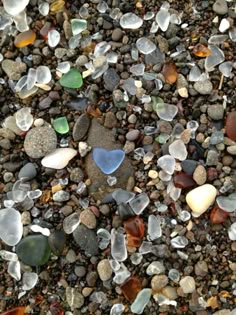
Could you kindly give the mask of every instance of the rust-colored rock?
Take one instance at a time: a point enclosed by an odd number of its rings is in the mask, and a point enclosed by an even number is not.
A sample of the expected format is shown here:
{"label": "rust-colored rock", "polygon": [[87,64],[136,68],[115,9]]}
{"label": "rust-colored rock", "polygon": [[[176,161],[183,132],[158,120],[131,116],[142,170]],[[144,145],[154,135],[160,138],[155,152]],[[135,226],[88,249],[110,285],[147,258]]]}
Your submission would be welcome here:
{"label": "rust-colored rock", "polygon": [[138,247],[141,245],[142,239],[144,235],[145,228],[143,220],[138,216],[134,217],[132,217],[124,222],[124,227],[127,234],[127,245],[130,246],[134,247]]}
{"label": "rust-colored rock", "polygon": [[193,53],[195,56],[203,58],[208,56],[211,55],[211,50],[206,46],[200,43],[199,43],[195,45],[193,49]]}
{"label": "rust-colored rock", "polygon": [[29,45],[34,43],[34,42],[36,38],[36,34],[33,30],[29,30],[24,32],[23,32],[17,35],[14,41],[14,45],[18,48],[21,48]]}
{"label": "rust-colored rock", "polygon": [[188,188],[192,188],[192,187],[196,186],[196,182],[193,180],[192,176],[187,174],[183,172],[181,172],[177,174],[173,177],[173,180],[175,187],[184,189]]}
{"label": "rust-colored rock", "polygon": [[236,141],[236,111],[232,112],[230,112],[227,117],[226,120],[225,128],[226,134],[231,140]]}
{"label": "rust-colored rock", "polygon": [[162,73],[167,83],[172,84],[176,82],[178,75],[177,69],[176,65],[172,62],[167,62],[169,63],[165,63],[162,70]]}
{"label": "rust-colored rock", "polygon": [[123,283],[120,287],[122,292],[126,299],[130,302],[134,301],[137,295],[142,288],[141,280],[139,278],[132,276],[130,278]]}
{"label": "rust-colored rock", "polygon": [[212,224],[219,224],[225,222],[230,215],[231,214],[223,210],[216,205],[212,210],[210,214],[210,220]]}
{"label": "rust-colored rock", "polygon": [[25,311],[26,307],[20,306],[18,307],[16,307],[2,313],[0,314],[3,315],[24,315],[25,313]]}

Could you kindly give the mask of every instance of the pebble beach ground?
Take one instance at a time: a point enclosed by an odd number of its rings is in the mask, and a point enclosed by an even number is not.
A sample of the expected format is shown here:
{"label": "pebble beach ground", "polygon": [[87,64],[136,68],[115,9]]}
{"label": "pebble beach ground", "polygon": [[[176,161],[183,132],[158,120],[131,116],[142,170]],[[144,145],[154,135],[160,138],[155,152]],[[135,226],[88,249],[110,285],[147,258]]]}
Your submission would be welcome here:
{"label": "pebble beach ground", "polygon": [[220,315],[236,315],[236,309],[236,43],[236,3],[232,0],[151,1],[93,0],[88,1],[36,0],[3,0],[0,4],[0,277],[0,315],[38,314],[43,315],[102,315],[140,314],[163,315],[173,314]]}

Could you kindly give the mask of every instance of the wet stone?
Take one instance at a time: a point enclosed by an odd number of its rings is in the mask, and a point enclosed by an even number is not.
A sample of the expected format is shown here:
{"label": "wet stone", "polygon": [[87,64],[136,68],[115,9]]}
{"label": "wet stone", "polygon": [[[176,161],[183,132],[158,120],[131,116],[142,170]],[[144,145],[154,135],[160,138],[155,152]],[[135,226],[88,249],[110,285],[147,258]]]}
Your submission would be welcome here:
{"label": "wet stone", "polygon": [[32,163],[28,163],[26,164],[21,168],[19,173],[18,176],[19,179],[24,178],[29,178],[27,179],[32,180],[37,174],[37,172],[34,164]]}
{"label": "wet stone", "polygon": [[85,137],[88,132],[90,125],[90,119],[88,115],[84,114],[82,114],[77,120],[73,128],[73,137],[74,141],[79,141],[85,138]]}
{"label": "wet stone", "polygon": [[80,248],[80,249],[84,250],[86,255],[93,256],[97,255],[98,253],[98,247],[97,238],[95,232],[89,229],[85,226],[81,224],[82,225],[79,225],[73,233],[73,235],[74,239]]}
{"label": "wet stone", "polygon": [[81,223],[85,225],[86,227],[90,229],[94,229],[95,228],[97,223],[96,222],[96,218],[93,212],[88,209],[86,209],[82,211],[80,215],[80,219],[79,217]]}
{"label": "wet stone", "polygon": [[34,158],[39,158],[43,157],[48,153],[52,151],[56,148],[57,144],[57,138],[56,134],[54,130],[48,126],[41,126],[43,127],[32,128],[27,134],[25,138],[24,145],[25,152],[31,157]]}
{"label": "wet stone", "polygon": [[118,85],[120,81],[120,77],[119,76],[115,70],[116,69],[110,68],[104,73],[103,77],[104,81],[104,87],[109,91],[113,91]]}
{"label": "wet stone", "polygon": [[26,264],[27,265],[33,266],[37,266],[44,265],[48,260],[50,256],[50,248],[48,242],[48,238],[42,235],[32,235],[24,238],[16,247],[16,252],[22,262]]}

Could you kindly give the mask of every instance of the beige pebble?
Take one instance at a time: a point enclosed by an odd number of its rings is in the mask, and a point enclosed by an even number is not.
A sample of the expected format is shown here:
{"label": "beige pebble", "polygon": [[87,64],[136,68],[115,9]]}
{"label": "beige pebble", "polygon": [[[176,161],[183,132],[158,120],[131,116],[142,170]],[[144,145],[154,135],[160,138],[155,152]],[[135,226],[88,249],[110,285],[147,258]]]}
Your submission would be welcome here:
{"label": "beige pebble", "polygon": [[164,295],[171,300],[175,300],[178,296],[177,297],[177,292],[176,288],[168,285],[167,287],[166,285],[166,287],[162,289],[162,294]]}
{"label": "beige pebble", "polygon": [[37,118],[39,119],[35,119],[34,124],[35,127],[39,127],[43,126],[44,122],[45,121],[41,118]]}
{"label": "beige pebble", "polygon": [[207,174],[206,170],[203,165],[198,165],[195,170],[193,174],[193,178],[198,185],[202,185],[205,184],[205,183],[207,179]]}
{"label": "beige pebble", "polygon": [[227,147],[227,152],[232,155],[236,155],[236,145],[232,145],[232,146]]}
{"label": "beige pebble", "polygon": [[148,176],[152,179],[156,179],[158,176],[158,172],[154,170],[150,170],[148,173]]}
{"label": "beige pebble", "polygon": [[92,293],[93,289],[94,288],[86,287],[84,289],[83,287],[82,293],[84,297],[87,297]]}
{"label": "beige pebble", "polygon": [[181,279],[179,283],[180,285],[180,286],[185,294],[189,293],[193,293],[195,291],[196,287],[194,278],[190,276],[185,276],[185,277]]}
{"label": "beige pebble", "polygon": [[194,216],[198,217],[206,211],[212,205],[215,200],[217,194],[217,190],[216,189],[213,185],[209,184],[205,184],[203,185],[198,187],[190,191],[186,196],[186,201],[188,205],[192,211]]}
{"label": "beige pebble", "polygon": [[165,275],[155,275],[151,280],[151,286],[154,291],[158,291],[165,287],[167,285],[168,281],[168,277]]}
{"label": "beige pebble", "polygon": [[88,209],[86,209],[82,211],[80,215],[80,222],[90,229],[94,229],[96,226],[96,218],[93,212]]}
{"label": "beige pebble", "polygon": [[180,136],[181,140],[185,143],[183,144],[188,144],[190,140],[191,132],[191,130],[190,129],[185,129],[181,134]]}
{"label": "beige pebble", "polygon": [[102,260],[98,263],[97,268],[98,274],[100,278],[102,281],[106,281],[110,279],[112,275],[112,271],[113,272],[108,259],[104,259]]}

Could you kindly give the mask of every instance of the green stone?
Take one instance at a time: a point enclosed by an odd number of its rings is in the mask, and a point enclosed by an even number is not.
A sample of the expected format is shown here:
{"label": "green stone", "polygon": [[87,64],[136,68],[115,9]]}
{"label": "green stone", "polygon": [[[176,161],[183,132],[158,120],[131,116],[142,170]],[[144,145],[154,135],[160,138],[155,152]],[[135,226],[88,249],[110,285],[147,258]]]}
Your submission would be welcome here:
{"label": "green stone", "polygon": [[53,232],[49,235],[48,242],[50,247],[52,251],[56,256],[60,256],[62,253],[65,247],[66,241],[66,236],[63,230],[57,230]]}
{"label": "green stone", "polygon": [[80,34],[82,32],[87,29],[87,21],[82,19],[72,19],[71,22],[71,27],[73,36]]}
{"label": "green stone", "polygon": [[71,68],[69,72],[68,72],[62,76],[59,82],[60,82],[61,86],[68,88],[80,88],[83,84],[83,80],[81,75],[79,71],[75,68]]}
{"label": "green stone", "polygon": [[68,133],[69,129],[68,121],[67,120],[65,116],[61,117],[60,117],[53,120],[52,123],[54,130],[60,134],[64,134]]}
{"label": "green stone", "polygon": [[154,96],[151,97],[152,103],[152,107],[154,112],[155,111],[159,108],[160,104],[164,104],[164,102],[162,98]]}
{"label": "green stone", "polygon": [[16,253],[21,261],[25,264],[28,265],[33,266],[37,266],[44,265],[49,259],[51,252],[48,242],[48,238],[46,236],[40,235],[30,235],[21,240],[19,244],[16,247]]}

